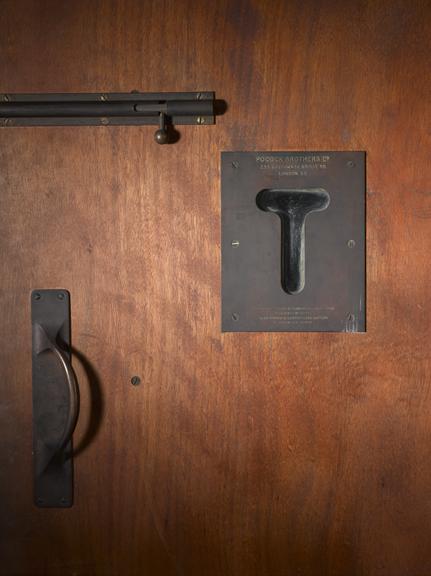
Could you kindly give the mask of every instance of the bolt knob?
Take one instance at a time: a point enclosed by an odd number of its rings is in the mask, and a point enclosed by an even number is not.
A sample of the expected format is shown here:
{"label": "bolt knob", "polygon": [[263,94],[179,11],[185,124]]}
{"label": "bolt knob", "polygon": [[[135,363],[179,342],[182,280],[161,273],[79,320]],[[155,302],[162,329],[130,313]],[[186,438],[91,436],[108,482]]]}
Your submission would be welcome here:
{"label": "bolt knob", "polygon": [[154,136],[155,140],[158,144],[164,144],[168,143],[169,137],[168,133],[166,129],[159,129],[155,132]]}

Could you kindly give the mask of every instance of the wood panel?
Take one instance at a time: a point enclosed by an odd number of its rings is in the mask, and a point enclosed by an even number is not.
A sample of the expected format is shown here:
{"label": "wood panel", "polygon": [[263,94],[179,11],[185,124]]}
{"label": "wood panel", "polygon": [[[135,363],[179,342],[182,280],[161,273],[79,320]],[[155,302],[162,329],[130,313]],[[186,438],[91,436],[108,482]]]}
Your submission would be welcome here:
{"label": "wood panel", "polygon": [[[225,576],[356,575],[418,576],[431,574],[431,473],[429,255],[431,205],[429,77],[430,4],[419,0],[291,0],[175,0],[2,0],[0,7],[0,92],[215,90],[229,108],[214,127],[183,127],[179,143],[161,148],[152,141],[153,128],[25,128],[0,130],[1,298],[0,574],[9,575],[221,575]],[[219,166],[220,150],[367,150],[368,328],[367,334],[220,334],[220,229]],[[30,290],[59,286],[71,290],[75,366],[81,383],[82,411],[76,435],[76,504],[71,510],[38,510],[32,505],[31,432]],[[133,374],[141,377],[140,387],[129,384]]]}

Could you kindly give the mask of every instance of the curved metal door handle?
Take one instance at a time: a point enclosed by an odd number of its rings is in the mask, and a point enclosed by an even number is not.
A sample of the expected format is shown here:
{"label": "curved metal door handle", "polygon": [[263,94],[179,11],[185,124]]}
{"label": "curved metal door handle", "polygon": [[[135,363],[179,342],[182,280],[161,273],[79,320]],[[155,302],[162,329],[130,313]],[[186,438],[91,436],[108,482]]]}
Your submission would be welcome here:
{"label": "curved metal door handle", "polygon": [[39,355],[47,350],[52,351],[58,360],[65,374],[66,378],[69,395],[69,407],[65,426],[61,437],[55,450],[55,453],[62,451],[67,445],[71,439],[76,426],[79,414],[79,389],[76,376],[71,364],[66,355],[48,335],[45,329],[39,324],[35,324],[36,331],[35,340],[36,354]]}

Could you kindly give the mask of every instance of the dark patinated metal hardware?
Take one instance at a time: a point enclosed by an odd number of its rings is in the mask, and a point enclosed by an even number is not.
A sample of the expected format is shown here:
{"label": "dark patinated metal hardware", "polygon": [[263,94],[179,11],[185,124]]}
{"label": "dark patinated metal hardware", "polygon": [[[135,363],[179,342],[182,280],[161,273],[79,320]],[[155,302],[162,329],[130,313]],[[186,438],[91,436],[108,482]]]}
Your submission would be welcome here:
{"label": "dark patinated metal hardware", "polygon": [[323,189],[317,188],[315,189],[292,189],[288,190],[266,189],[260,191],[256,198],[256,203],[261,210],[277,214],[281,222],[281,281],[283,289],[290,294],[297,294],[302,291],[305,285],[305,220],[310,213],[324,210],[329,206],[330,200],[329,194]]}
{"label": "dark patinated metal hardware", "polygon": [[79,391],[76,377],[71,364],[70,321],[70,310],[69,293],[64,290],[34,290],[31,297],[32,321],[33,428],[34,483],[35,504],[40,507],[67,507],[73,504],[72,437],[79,415]]}
{"label": "dark patinated metal hardware", "polygon": [[163,144],[175,141],[171,136],[171,128],[176,125],[207,125],[215,123],[215,92],[159,93],[145,93],[133,92],[127,93],[90,94],[11,94],[0,96],[0,126],[62,126],[75,125],[79,126],[96,125],[160,125],[154,136],[157,143]]}
{"label": "dark patinated metal hardware", "polygon": [[365,332],[365,153],[354,151],[249,151],[222,152],[221,161],[222,331],[227,332],[347,332]]}

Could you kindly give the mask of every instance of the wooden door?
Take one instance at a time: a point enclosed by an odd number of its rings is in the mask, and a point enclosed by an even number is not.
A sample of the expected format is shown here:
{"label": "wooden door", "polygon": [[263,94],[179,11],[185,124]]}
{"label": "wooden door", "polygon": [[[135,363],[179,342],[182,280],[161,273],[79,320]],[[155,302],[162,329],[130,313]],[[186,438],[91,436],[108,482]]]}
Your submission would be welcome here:
{"label": "wooden door", "polygon": [[[430,217],[430,4],[419,0],[219,0],[1,0],[0,5],[0,93],[213,90],[229,105],[214,127],[181,127],[181,141],[168,147],[154,144],[152,127],[6,128],[0,130],[1,324],[0,573],[6,575],[201,576],[380,575],[431,575],[431,463],[429,261]],[[293,333],[220,333],[220,152],[224,150],[367,150],[367,334]],[[71,292],[74,363],[81,389],[81,414],[75,436],[75,505],[69,509],[37,509],[32,502],[32,453],[30,290],[37,288],[65,288]],[[141,379],[139,386],[130,385],[133,375]]]}

